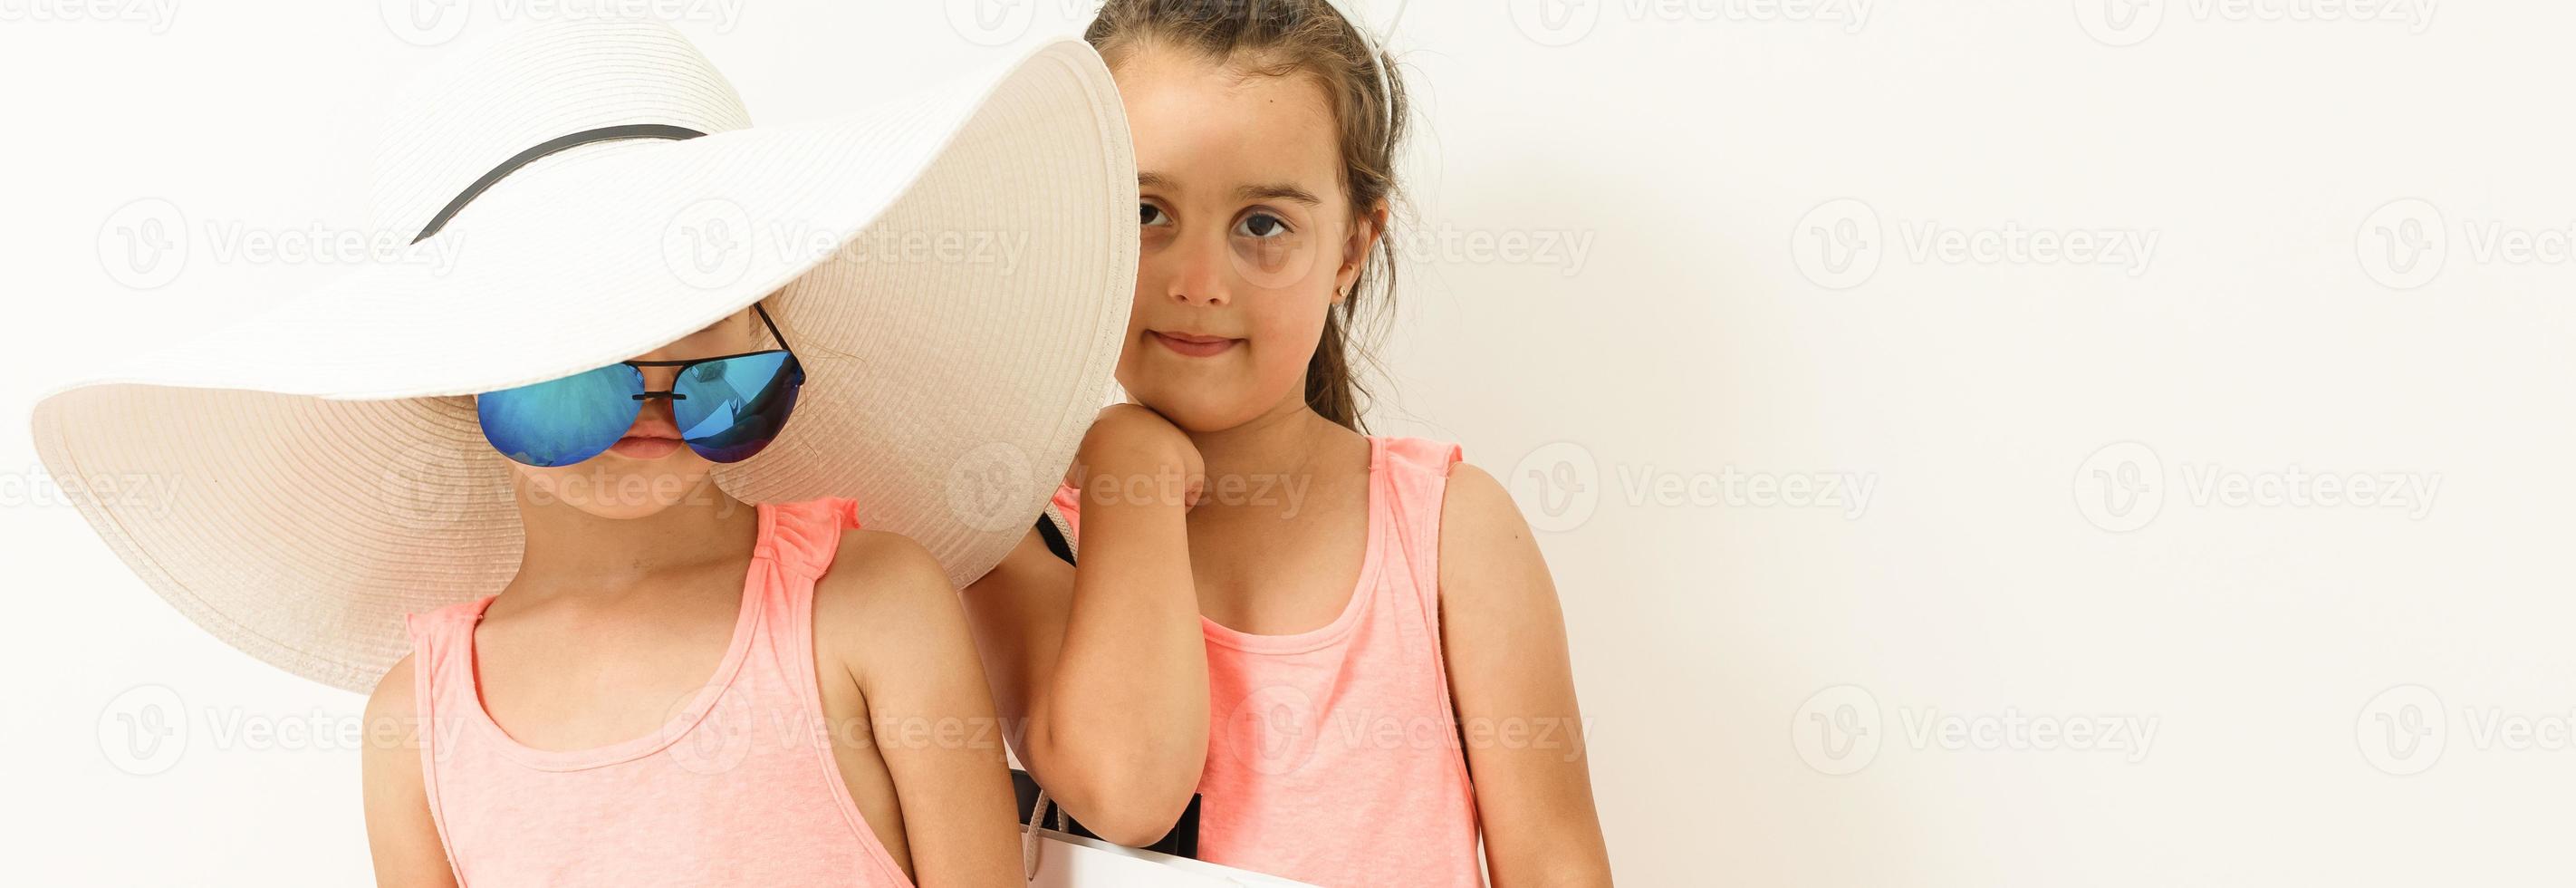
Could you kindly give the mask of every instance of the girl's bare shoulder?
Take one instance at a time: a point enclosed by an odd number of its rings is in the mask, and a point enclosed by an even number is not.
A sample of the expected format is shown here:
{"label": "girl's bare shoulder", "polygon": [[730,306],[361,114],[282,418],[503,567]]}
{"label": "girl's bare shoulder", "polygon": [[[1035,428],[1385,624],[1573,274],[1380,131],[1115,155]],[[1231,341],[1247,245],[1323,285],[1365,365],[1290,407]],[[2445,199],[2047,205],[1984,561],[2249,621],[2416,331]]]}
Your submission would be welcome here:
{"label": "girl's bare shoulder", "polygon": [[[1504,485],[1486,470],[1465,461],[1451,464],[1441,510],[1440,569],[1443,595],[1475,594],[1478,589],[1543,586],[1547,568],[1525,519]],[[1549,588],[1547,597],[1552,603],[1553,589]]]}
{"label": "girl's bare shoulder", "polygon": [[945,630],[964,624],[962,607],[941,566],[920,544],[905,536],[883,531],[857,530],[845,532],[829,569],[816,581],[813,604],[817,652],[837,657],[856,677],[902,664],[907,653],[919,653],[923,645],[945,643],[954,634]]}

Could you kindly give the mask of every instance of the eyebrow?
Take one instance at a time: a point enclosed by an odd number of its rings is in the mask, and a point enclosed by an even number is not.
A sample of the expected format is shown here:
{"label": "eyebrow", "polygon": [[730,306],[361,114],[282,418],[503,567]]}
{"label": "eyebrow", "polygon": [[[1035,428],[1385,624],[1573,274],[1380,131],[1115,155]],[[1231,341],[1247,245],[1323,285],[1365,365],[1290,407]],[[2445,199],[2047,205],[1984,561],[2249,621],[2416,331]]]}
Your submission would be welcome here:
{"label": "eyebrow", "polygon": [[[1298,186],[1282,183],[1245,185],[1236,190],[1237,197],[1245,201],[1265,200],[1284,200],[1312,206],[1320,206],[1322,201],[1312,193]],[[1182,190],[1174,180],[1158,173],[1140,172],[1138,176],[1139,189]]]}
{"label": "eyebrow", "polygon": [[1300,203],[1310,206],[1318,206],[1322,203],[1317,197],[1305,190],[1296,186],[1287,184],[1262,184],[1260,185],[1248,185],[1238,189],[1237,193],[1240,198],[1246,200],[1282,200]]}

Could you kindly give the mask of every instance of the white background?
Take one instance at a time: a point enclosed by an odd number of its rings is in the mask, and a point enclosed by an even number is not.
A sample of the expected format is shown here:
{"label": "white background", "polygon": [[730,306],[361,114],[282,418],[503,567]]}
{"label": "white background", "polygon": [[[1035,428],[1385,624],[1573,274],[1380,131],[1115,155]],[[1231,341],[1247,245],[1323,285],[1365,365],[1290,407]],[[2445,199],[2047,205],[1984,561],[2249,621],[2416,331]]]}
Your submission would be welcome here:
{"label": "white background", "polygon": [[[2576,691],[2568,596],[2571,226],[2576,226],[2565,59],[2576,7],[2532,0],[2393,6],[2312,1],[1833,2],[1413,2],[1392,37],[1421,108],[1409,248],[1379,430],[1446,437],[1514,487],[1556,571],[1595,747],[1594,781],[1618,874],[1627,885],[2405,885],[2563,881]],[[37,395],[99,354],[156,347],[335,274],[328,265],[232,256],[225,230],[359,229],[380,95],[437,54],[372,2],[71,4],[0,0],[0,241],[11,277],[0,398],[0,499],[9,628],[0,650],[0,843],[23,884],[354,884],[366,879],[355,752],[335,736],[363,701],[280,673],[215,644],[145,590],[47,487],[22,425]],[[1083,0],[996,2],[988,31],[963,3],[661,3],[735,81],[762,122],[809,119],[1080,25]],[[1981,261],[1919,250],[1925,231],[2152,235],[2144,265],[2026,254]],[[138,290],[111,245],[120,207],[163,198],[190,222],[176,280]],[[2316,500],[2354,475],[2440,486],[2397,505]],[[2027,730],[2153,724],[2152,742],[2037,743]],[[419,0],[475,25],[552,8],[529,0]],[[2537,254],[2493,250],[2498,235],[2531,239]],[[2282,499],[2235,500],[2213,478]]]}

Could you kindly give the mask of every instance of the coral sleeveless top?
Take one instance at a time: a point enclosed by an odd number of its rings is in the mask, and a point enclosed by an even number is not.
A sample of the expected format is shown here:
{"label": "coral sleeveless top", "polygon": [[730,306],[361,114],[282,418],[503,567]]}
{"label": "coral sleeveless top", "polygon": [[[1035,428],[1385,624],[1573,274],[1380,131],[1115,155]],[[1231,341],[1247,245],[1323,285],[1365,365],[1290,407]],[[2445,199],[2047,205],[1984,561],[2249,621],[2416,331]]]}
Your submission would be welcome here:
{"label": "coral sleeveless top", "polygon": [[422,760],[430,810],[460,886],[815,885],[909,886],[849,796],[834,757],[817,684],[811,617],[814,582],[830,565],[843,532],[857,526],[851,501],[827,500],[758,506],[758,534],[731,643],[706,687],[673,705],[671,719],[657,732],[605,747],[570,751],[535,750],[508,737],[481,706],[474,667],[474,631],[492,596],[409,618],[419,716],[427,727]]}
{"label": "coral sleeveless top", "polygon": [[[1202,618],[1211,686],[1210,748],[1198,791],[1203,795],[1199,856],[1207,861],[1324,886],[1482,886],[1475,802],[1448,690],[1439,629],[1437,557],[1442,503],[1449,467],[1461,457],[1455,445],[1417,439],[1372,437],[1367,548],[1357,586],[1340,617],[1322,628],[1295,635],[1252,635]],[[1079,492],[1067,486],[1053,500],[1072,534],[1079,534]]]}

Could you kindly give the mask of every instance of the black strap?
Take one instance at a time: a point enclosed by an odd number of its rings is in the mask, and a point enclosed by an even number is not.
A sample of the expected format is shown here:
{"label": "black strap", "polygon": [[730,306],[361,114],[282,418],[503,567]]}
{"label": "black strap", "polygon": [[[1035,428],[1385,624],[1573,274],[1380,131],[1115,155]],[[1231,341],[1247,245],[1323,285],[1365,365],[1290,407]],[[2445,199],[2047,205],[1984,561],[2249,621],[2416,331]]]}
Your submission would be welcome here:
{"label": "black strap", "polygon": [[1050,552],[1069,565],[1075,564],[1075,554],[1070,544],[1061,531],[1049,517],[1043,514],[1037,519],[1036,529]]}
{"label": "black strap", "polygon": [[[1194,792],[1183,812],[1171,830],[1155,842],[1142,847],[1146,850],[1198,860],[1202,795]],[[1027,772],[1016,768],[1010,770],[1017,799],[1019,823],[1029,825],[1034,814],[1038,786]],[[1101,838],[1067,815],[1065,825],[1072,834],[1093,839]]]}
{"label": "black strap", "polygon": [[556,138],[521,152],[482,176],[439,211],[415,239],[413,244],[434,235],[470,202],[505,177],[528,164],[549,155],[581,145],[604,141],[643,138],[682,140],[704,136],[703,132],[679,126],[655,124],[632,124],[592,129]]}

